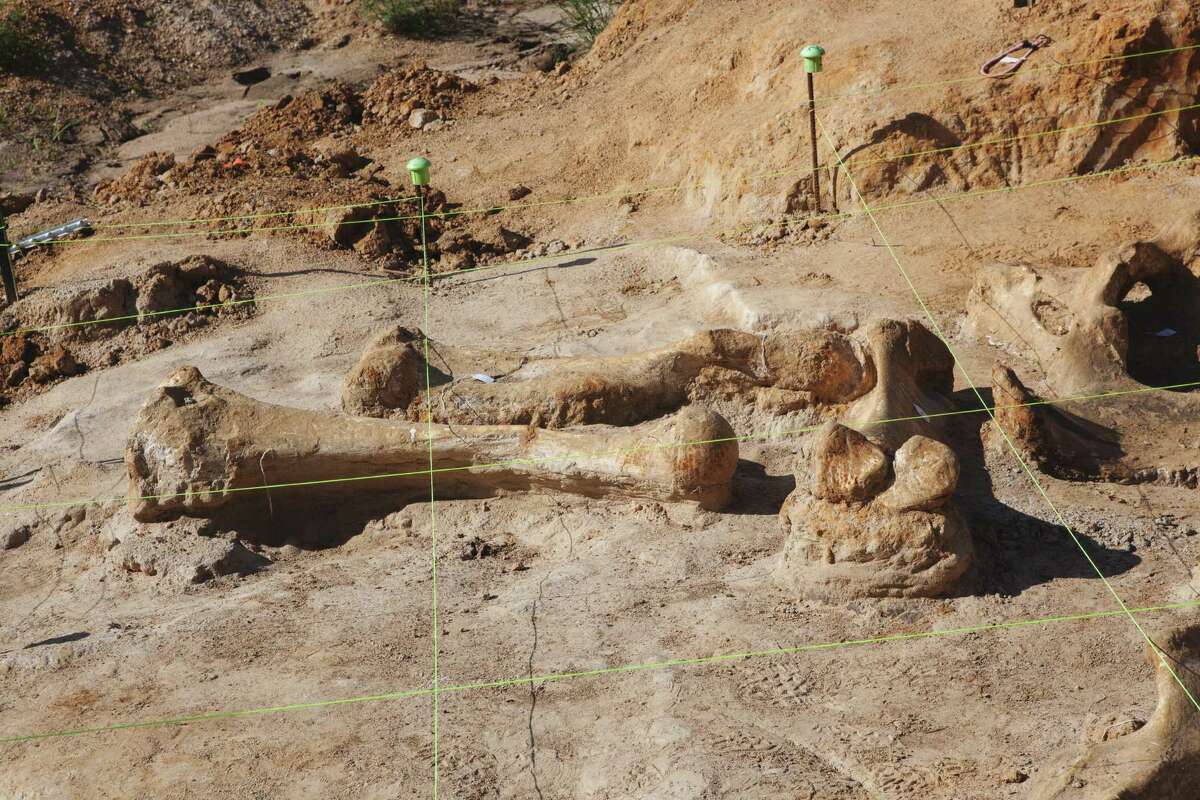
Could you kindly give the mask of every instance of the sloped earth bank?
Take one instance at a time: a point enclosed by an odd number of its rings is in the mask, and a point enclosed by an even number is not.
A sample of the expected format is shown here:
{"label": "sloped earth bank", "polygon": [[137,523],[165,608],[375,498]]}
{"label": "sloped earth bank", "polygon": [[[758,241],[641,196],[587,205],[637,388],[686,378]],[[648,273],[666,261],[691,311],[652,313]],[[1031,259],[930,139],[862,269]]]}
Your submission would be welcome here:
{"label": "sloped earth bank", "polygon": [[[37,290],[18,306],[20,324],[53,324],[80,297],[138,303],[205,257],[232,269],[221,282],[254,298],[253,311],[186,334],[136,321],[111,334],[67,342],[82,360],[113,334],[131,355],[25,392],[0,412],[0,619],[0,738],[370,695],[368,702],[7,743],[0,797],[402,797],[430,795],[433,783],[431,547],[438,553],[439,795],[460,798],[1087,798],[1195,796],[1194,720],[1129,619],[1120,615],[966,633],[975,626],[1115,610],[1112,588],[1131,608],[1199,600],[1200,518],[1194,487],[1034,473],[1080,539],[1074,542],[981,413],[927,416],[979,407],[962,370],[952,377],[942,342],[910,333],[923,315],[871,221],[861,215],[777,237],[706,237],[465,274],[444,264],[430,293],[359,249],[310,233],[81,243],[23,259],[21,277]],[[851,21],[840,4],[629,2],[591,56],[560,75],[518,75],[483,42],[452,40],[421,46],[429,68],[479,86],[444,107],[453,125],[421,130],[400,123],[405,63],[336,91],[395,106],[396,121],[347,123],[335,139],[378,166],[386,187],[322,161],[287,109],[305,94],[198,142],[246,163],[228,182],[209,179],[210,160],[178,152],[179,184],[115,174],[116,204],[39,202],[16,221],[31,226],[83,210],[113,222],[189,215],[206,204],[251,214],[279,201],[310,208],[313,191],[353,200],[404,188],[406,158],[427,151],[448,202],[504,206],[519,182],[534,190],[526,202],[610,191],[602,202],[504,212],[463,226],[482,242],[484,222],[546,242],[609,244],[765,220],[799,207],[791,180],[757,184],[736,176],[794,166],[805,154],[797,110],[796,49],[813,38],[830,48],[823,84],[830,93],[966,75],[1011,39],[1046,30],[1058,59],[1077,60],[1192,38],[1191,9],[1177,3],[1115,10],[1046,1],[1029,13],[980,4],[868,5]],[[558,363],[604,370],[633,354],[668,353],[710,329],[731,329],[733,342],[763,342],[696,392],[741,435],[729,502],[714,511],[656,498],[605,499],[520,485],[467,500],[438,495],[435,510],[420,492],[255,490],[279,463],[252,423],[196,451],[243,453],[229,517],[135,520],[125,456],[139,411],[152,396],[202,420],[192,396],[161,383],[186,365],[270,415],[316,420],[334,434],[369,426],[414,449],[422,442],[420,409],[364,421],[342,403],[347,378],[382,330],[427,332],[437,397],[483,397]],[[967,302],[979,276],[1022,265],[1083,273],[1103,255],[1195,213],[1196,170],[1177,167],[877,213],[895,253],[984,400],[996,362],[1008,364],[1035,395],[1052,398],[1055,379],[1020,343],[972,329]],[[963,112],[964,85],[830,105],[828,123],[840,145],[868,139],[910,113],[933,115],[956,136],[994,138],[1037,129],[1035,110],[1094,122],[1125,102],[1084,92],[1063,71],[1033,72],[1013,83],[975,85],[994,112]],[[870,361],[894,390],[858,411],[796,397],[791,408],[761,402],[777,363],[769,344],[795,334],[858,342],[886,319],[892,359]],[[988,148],[949,159],[935,191],[1023,184],[1115,162],[1190,153],[1193,145],[1159,126],[1142,143],[1085,130],[1078,139],[1027,141],[1002,160]],[[970,537],[971,565],[937,574],[937,597],[895,597],[907,584],[835,592],[803,580],[856,567],[844,560],[823,571],[803,539],[831,532],[911,571],[906,524],[941,525]],[[1170,414],[1121,414],[1155,394],[1073,402],[1069,414],[1099,414],[1138,465],[1184,462],[1195,450],[1196,424],[1178,413],[1196,395],[1178,392]],[[931,510],[892,506],[916,434],[939,456]],[[1191,80],[1187,58],[1095,68],[1152,98]],[[1181,669],[1193,665],[1195,608],[1141,616],[1147,631]],[[435,412],[460,451],[487,458],[465,405]],[[600,436],[580,418],[520,419],[524,444],[557,434]],[[751,652],[760,655],[544,681],[532,677]],[[629,184],[690,178],[705,187],[664,196],[629,196]],[[842,460],[828,458],[828,421],[863,428]],[[290,431],[274,449],[327,455],[309,429]],[[935,353],[928,381],[903,364],[908,341]],[[276,168],[270,150],[292,147],[309,159],[294,176]],[[880,168],[873,192],[925,200]],[[867,533],[837,525],[839,508],[879,524]],[[933,631],[948,634],[832,648],[821,645]],[[586,458],[538,465],[545,472],[586,469]],[[158,350],[132,341],[152,329],[172,344]],[[833,475],[850,488],[838,496],[813,487]],[[850,171],[867,187],[877,166],[853,164]],[[819,494],[821,521],[795,511]],[[317,110],[337,127],[338,102]],[[452,485],[487,484],[481,470]]]}

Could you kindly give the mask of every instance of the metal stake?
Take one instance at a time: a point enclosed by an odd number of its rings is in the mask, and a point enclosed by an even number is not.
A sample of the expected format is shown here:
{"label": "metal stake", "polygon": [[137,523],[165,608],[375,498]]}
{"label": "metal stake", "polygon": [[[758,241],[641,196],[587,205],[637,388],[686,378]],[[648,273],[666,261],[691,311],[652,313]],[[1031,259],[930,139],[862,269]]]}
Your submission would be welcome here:
{"label": "metal stake", "polygon": [[0,272],[4,285],[7,304],[14,304],[18,299],[18,294],[12,262],[12,249],[7,236],[7,224],[5,218],[0,214]]}
{"label": "metal stake", "polygon": [[809,106],[812,176],[812,189],[815,211],[819,213],[822,212],[819,174],[816,116],[815,109],[814,78],[812,73],[807,73],[807,79]]}
{"label": "metal stake", "polygon": [[809,45],[803,49],[801,55],[804,60],[807,79],[812,171],[812,192],[815,209],[819,214],[822,210],[819,174],[817,135],[817,126],[815,106],[814,74],[822,70],[822,58],[825,53],[824,49],[818,45]]}

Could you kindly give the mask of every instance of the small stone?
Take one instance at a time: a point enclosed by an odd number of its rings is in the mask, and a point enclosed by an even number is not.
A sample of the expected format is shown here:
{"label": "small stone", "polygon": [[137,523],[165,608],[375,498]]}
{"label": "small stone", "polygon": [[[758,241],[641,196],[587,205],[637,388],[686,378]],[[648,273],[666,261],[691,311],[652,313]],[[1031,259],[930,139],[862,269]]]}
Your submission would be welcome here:
{"label": "small stone", "polygon": [[518,185],[509,189],[508,195],[509,201],[518,201],[528,196],[532,193],[531,189],[523,185]]}
{"label": "small stone", "polygon": [[440,119],[440,117],[437,112],[429,109],[421,108],[414,109],[409,117],[409,123],[411,127],[418,130],[423,128]]}
{"label": "small stone", "polygon": [[1028,779],[1028,774],[1016,769],[1012,769],[1005,772],[1001,778],[1001,782],[1005,784],[1017,784],[1022,783]]}

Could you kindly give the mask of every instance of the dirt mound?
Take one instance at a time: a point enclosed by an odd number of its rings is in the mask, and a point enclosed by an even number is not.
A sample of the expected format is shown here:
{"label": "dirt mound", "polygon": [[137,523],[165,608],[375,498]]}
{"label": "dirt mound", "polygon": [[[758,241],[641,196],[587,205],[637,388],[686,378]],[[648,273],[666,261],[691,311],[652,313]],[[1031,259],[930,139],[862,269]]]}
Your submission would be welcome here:
{"label": "dirt mound", "polygon": [[186,518],[158,525],[148,525],[135,522],[125,513],[118,513],[105,527],[100,538],[106,546],[105,559],[116,570],[127,575],[157,579],[166,590],[178,591],[228,575],[244,575],[260,570],[270,563],[268,559],[250,549],[239,540],[235,532],[222,532],[209,520]]}
{"label": "dirt mound", "polygon": [[297,41],[312,18],[304,6],[282,0],[182,0],[178,2],[151,0],[76,2],[69,0],[11,0],[0,11],[16,10],[23,15],[17,27],[36,59],[27,59],[17,74],[0,74],[0,162],[0,178],[24,183],[51,163],[60,164],[68,178],[81,172],[100,150],[127,140],[139,134],[131,123],[135,102],[193,83],[216,70],[246,61],[258,53]]}
{"label": "dirt mound", "polygon": [[166,189],[171,188],[169,173],[176,165],[174,155],[152,152],[135,162],[128,172],[118,178],[100,183],[95,189],[94,196],[97,201],[111,206],[120,203],[137,206],[144,206],[148,204]]}
{"label": "dirt mound", "polygon": [[[869,200],[927,191],[977,189],[1109,168],[1134,159],[1165,159],[1200,151],[1200,116],[1196,109],[1171,110],[1191,103],[1200,63],[1194,51],[1124,61],[1101,58],[1189,45],[1200,37],[1200,9],[1183,0],[1129,2],[1109,9],[1079,2],[1040,3],[1018,15],[1006,4],[977,4],[956,14],[952,35],[921,43],[921,59],[891,57],[860,33],[865,30],[906,32],[945,25],[930,8],[908,9],[903,20],[886,4],[855,10],[854,26],[847,26],[844,8],[823,2],[791,7],[760,3],[706,5],[702,12],[689,0],[629,0],[569,81],[599,105],[625,108],[604,135],[585,143],[588,164],[630,160],[648,166],[654,180],[686,182],[692,207],[706,215],[763,218],[802,211],[803,170],[796,163],[807,156],[806,92],[799,52],[808,41],[818,40],[829,50],[819,82],[822,124]],[[969,78],[979,65],[998,50],[1040,32],[1054,41],[1031,59],[1022,78],[1002,82]],[[990,146],[907,159],[910,153],[1012,137],[1026,138]],[[851,188],[843,173],[828,182],[843,209],[851,206]],[[1152,112],[1166,113],[1109,127],[1094,127],[1091,123]],[[876,96],[878,91],[895,84],[925,84],[927,89]],[[831,167],[837,159],[821,136],[822,161]],[[783,170],[778,182],[746,178]],[[1060,128],[1074,128],[1062,135],[1030,135]],[[633,90],[649,84],[662,88],[654,93]],[[628,119],[639,121],[632,135],[625,128]],[[1055,63],[1088,62],[1061,70]],[[626,143],[621,153],[612,149],[613,140]],[[678,63],[696,64],[696,69],[679,71]]]}
{"label": "dirt mound", "polygon": [[[195,217],[220,219],[204,229],[262,234],[301,235],[335,247],[349,248],[391,270],[413,269],[420,261],[419,205],[411,199],[390,202],[399,195],[411,196],[411,186],[394,186],[380,175],[381,166],[364,154],[382,139],[391,148],[399,137],[414,130],[408,115],[419,110],[436,116],[440,125],[474,85],[451,74],[416,65],[388,71],[363,92],[337,81],[294,97],[286,96],[270,108],[263,109],[214,144],[199,148],[181,163],[168,154],[149,153],[122,176],[99,183],[94,192],[96,200],[114,210],[136,207],[174,208]],[[454,206],[441,191],[432,191],[426,198],[427,237],[435,271],[468,268],[501,257],[526,254],[533,239],[485,217],[453,215]],[[281,211],[299,205],[319,210]]]}
{"label": "dirt mound", "polygon": [[238,129],[230,132],[216,145],[218,152],[238,150],[242,156],[252,156],[273,148],[282,148],[286,150],[305,150],[307,143],[345,131],[362,121],[362,98],[353,88],[343,82],[333,82],[320,89],[305,92],[297,97],[285,96],[272,107],[261,110],[252,116]]}
{"label": "dirt mound", "polygon": [[21,0],[17,1],[42,27],[58,29],[72,47],[59,55],[95,70],[89,74],[69,76],[82,82],[85,78],[103,77],[111,80],[136,81],[136,85],[148,90],[184,85],[212,70],[245,61],[263,50],[276,48],[298,39],[311,17],[303,5],[281,0],[95,0],[80,4],[69,0]]}
{"label": "dirt mound", "polygon": [[363,111],[363,125],[369,130],[374,126],[414,125],[413,113],[423,109],[434,113],[433,121],[445,120],[449,113],[459,105],[466,94],[476,91],[478,87],[454,74],[430,69],[423,65],[394,68],[380,77],[361,96]]}

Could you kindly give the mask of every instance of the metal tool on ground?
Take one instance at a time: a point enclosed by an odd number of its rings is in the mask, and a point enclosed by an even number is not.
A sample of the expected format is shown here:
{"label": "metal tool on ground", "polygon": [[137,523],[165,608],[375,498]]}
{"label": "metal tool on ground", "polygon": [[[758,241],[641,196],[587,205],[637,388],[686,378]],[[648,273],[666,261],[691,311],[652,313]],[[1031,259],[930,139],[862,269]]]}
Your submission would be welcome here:
{"label": "metal tool on ground", "polygon": [[983,64],[980,70],[982,75],[989,78],[1000,79],[1010,77],[1016,74],[1028,59],[1038,50],[1046,47],[1052,43],[1050,37],[1042,34],[1031,39],[1027,39],[1001,53]]}
{"label": "metal tool on ground", "polygon": [[814,86],[814,74],[821,71],[823,66],[822,60],[826,51],[820,45],[807,45],[800,53],[803,59],[806,76],[809,102],[810,130],[812,173],[812,187],[814,206],[815,211],[820,212],[822,208],[820,192],[816,118]]}
{"label": "metal tool on ground", "polygon": [[85,218],[80,218],[53,228],[30,235],[19,240],[16,245],[19,249],[24,250],[30,249],[36,246],[62,240],[79,233],[89,233],[93,230],[90,221]]}
{"label": "metal tool on ground", "polygon": [[12,262],[12,255],[13,249],[7,238],[7,223],[4,217],[0,214],[0,275],[4,284],[7,304],[11,304],[17,302],[18,296]]}

